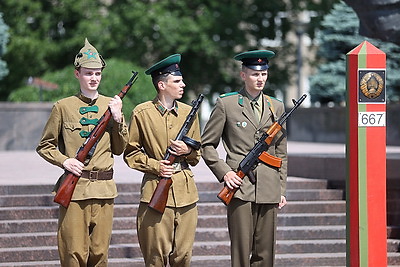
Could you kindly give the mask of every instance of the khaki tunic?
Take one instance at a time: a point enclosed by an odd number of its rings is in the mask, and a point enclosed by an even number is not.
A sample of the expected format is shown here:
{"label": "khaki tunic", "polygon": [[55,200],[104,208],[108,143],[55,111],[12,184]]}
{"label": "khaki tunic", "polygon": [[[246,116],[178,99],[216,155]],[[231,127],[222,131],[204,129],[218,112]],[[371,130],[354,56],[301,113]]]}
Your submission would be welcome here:
{"label": "khaki tunic", "polygon": [[[78,150],[87,138],[80,135],[81,131],[85,131],[89,132],[96,126],[89,123],[96,119],[100,119],[107,109],[111,98],[100,95],[97,99],[92,100],[80,94],[57,101],[54,105],[48,121],[43,131],[42,137],[36,149],[39,155],[49,162],[59,167],[63,168],[62,164],[68,158],[74,158]],[[89,163],[84,168],[84,170],[103,171],[111,170],[114,163],[113,154],[119,155],[123,153],[128,140],[128,132],[124,118],[122,123],[118,123],[111,119],[103,136],[100,140]],[[91,181],[88,179],[80,178],[73,193],[72,200],[81,200],[94,198],[101,199],[109,199],[117,197],[117,191],[114,179]],[[98,106],[98,112],[84,112],[84,108]],[[63,176],[61,176],[55,187],[56,192],[63,177]],[[82,126],[82,119],[85,121]]]}
{"label": "khaki tunic", "polygon": [[[267,152],[272,155],[282,159],[282,165],[280,169],[273,168],[263,163],[259,163],[254,172],[257,181],[254,185],[250,182],[247,176],[243,178],[243,183],[228,206],[228,225],[231,243],[231,263],[233,267],[250,266],[261,266],[272,267],[274,263],[276,232],[277,204],[286,193],[287,161],[287,145],[286,138],[280,140],[281,132],[273,141]],[[280,101],[263,95],[262,100],[262,115],[258,123],[244,89],[238,93],[232,93],[218,98],[209,120],[205,127],[202,137],[202,156],[208,166],[220,182],[223,182],[224,175],[231,170],[237,171],[240,162],[248,153],[279,116],[284,113],[284,105]],[[221,139],[227,153],[226,160],[220,159],[216,149]]]}
{"label": "khaki tunic", "polygon": [[[191,106],[177,101],[176,108],[169,111],[164,108],[158,102],[156,97],[153,101],[148,101],[139,105],[132,111],[131,122],[129,128],[129,141],[124,154],[124,159],[128,166],[134,169],[144,172],[141,188],[141,202],[149,203],[158,182],[158,176],[160,168],[159,161],[163,159],[171,140],[175,139],[185,120],[191,109]],[[176,173],[172,177],[172,186],[170,187],[167,206],[172,207],[185,207],[198,201],[198,192],[193,178],[193,174],[190,169],[186,169]],[[186,161],[189,165],[194,166],[200,161],[200,152],[193,149],[190,154],[185,156],[177,157],[175,162]],[[200,130],[198,116],[186,136],[198,141],[200,140]]]}
{"label": "khaki tunic", "polygon": [[[270,98],[273,103],[269,103],[268,99],[264,94],[263,103],[263,112],[259,124],[256,120],[248,98],[243,90],[241,92],[232,94],[227,94],[227,96],[218,98],[209,120],[205,127],[202,137],[202,156],[208,166],[220,182],[223,182],[223,177],[228,171],[232,170],[236,171],[240,162],[254,146],[259,139],[268,129],[280,115],[284,113],[284,107],[283,103],[273,98]],[[272,155],[277,157],[282,158],[282,166],[279,170],[270,167],[265,164],[260,163],[254,171],[257,181],[255,185],[251,184],[247,176],[243,179],[243,184],[235,194],[234,197],[247,201],[258,203],[279,203],[281,195],[285,196],[286,192],[287,164],[287,142],[285,138],[279,142],[275,141],[279,139],[278,135],[274,140],[267,152]],[[221,138],[225,149],[227,153],[226,160],[220,159],[216,149],[217,148]]]}

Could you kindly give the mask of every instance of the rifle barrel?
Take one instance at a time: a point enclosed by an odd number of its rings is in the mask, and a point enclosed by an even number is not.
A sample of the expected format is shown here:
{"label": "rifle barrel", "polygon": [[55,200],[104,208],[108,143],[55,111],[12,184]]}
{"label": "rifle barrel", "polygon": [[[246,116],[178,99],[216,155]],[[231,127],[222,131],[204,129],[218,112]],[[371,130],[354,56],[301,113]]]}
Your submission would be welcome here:
{"label": "rifle barrel", "polygon": [[297,101],[293,99],[292,100],[294,104],[294,106],[286,113],[282,116],[281,117],[278,121],[279,126],[280,125],[283,125],[294,110],[295,110],[300,106],[307,96],[306,94],[303,94]]}

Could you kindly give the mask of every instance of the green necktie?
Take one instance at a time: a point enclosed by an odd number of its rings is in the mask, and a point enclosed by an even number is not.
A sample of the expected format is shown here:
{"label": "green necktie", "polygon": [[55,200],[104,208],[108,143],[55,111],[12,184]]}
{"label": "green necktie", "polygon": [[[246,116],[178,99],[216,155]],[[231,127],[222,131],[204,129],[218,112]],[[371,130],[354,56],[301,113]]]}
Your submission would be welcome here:
{"label": "green necktie", "polygon": [[255,117],[258,123],[260,121],[261,117],[261,109],[257,102],[253,101],[252,100],[251,104],[253,111],[255,115]]}

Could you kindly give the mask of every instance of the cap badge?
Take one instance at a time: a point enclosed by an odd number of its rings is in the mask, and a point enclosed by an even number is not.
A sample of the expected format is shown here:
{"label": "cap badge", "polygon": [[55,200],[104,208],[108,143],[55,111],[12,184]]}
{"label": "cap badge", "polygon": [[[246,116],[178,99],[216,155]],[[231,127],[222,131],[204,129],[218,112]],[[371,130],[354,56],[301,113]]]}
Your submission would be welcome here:
{"label": "cap badge", "polygon": [[260,63],[262,62],[262,59],[258,58],[260,59],[256,60]]}
{"label": "cap badge", "polygon": [[96,59],[97,52],[96,54],[96,52],[92,52],[91,49],[88,49],[88,51],[83,53],[86,54],[88,57],[88,59],[92,58]]}

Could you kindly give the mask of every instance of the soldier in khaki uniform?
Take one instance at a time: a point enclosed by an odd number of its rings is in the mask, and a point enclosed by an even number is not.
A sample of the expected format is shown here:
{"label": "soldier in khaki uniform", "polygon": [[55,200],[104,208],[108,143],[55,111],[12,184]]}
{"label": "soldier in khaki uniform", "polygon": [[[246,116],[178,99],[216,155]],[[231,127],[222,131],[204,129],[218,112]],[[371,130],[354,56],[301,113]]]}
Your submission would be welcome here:
{"label": "soldier in khaki uniform", "polygon": [[[129,141],[124,154],[125,161],[129,167],[144,172],[141,189],[141,195],[137,218],[137,229],[139,242],[146,266],[165,266],[169,263],[170,267],[189,267],[191,259],[198,213],[196,203],[198,199],[198,194],[193,175],[188,165],[194,166],[199,162],[200,152],[181,141],[174,140],[182,126],[191,109],[190,106],[178,101],[183,95],[185,86],[179,66],[181,57],[178,53],[168,57],[149,68],[145,73],[151,75],[153,83],[157,91],[157,95],[152,101],[148,101],[136,106],[132,113],[129,129]],[[166,208],[163,215],[147,206],[151,199],[160,177],[171,177],[172,185],[170,189]],[[200,141],[199,121],[197,116],[187,136],[195,141]],[[177,156],[176,160],[177,164],[171,165],[169,161],[163,159],[169,146],[169,152]]]}
{"label": "soldier in khaki uniform", "polygon": [[[256,50],[239,54],[234,58],[242,62],[241,78],[244,82],[244,88],[238,92],[221,95],[218,99],[204,130],[202,137],[202,156],[208,166],[220,182],[224,182],[230,189],[239,187],[228,207],[228,224],[231,242],[231,261],[233,267],[259,266],[266,267],[273,266],[274,261],[277,209],[283,207],[286,203],[285,193],[286,189],[287,163],[286,153],[287,147],[286,137],[279,141],[277,136],[268,151],[271,155],[282,158],[282,167],[278,169],[260,162],[253,173],[257,180],[253,185],[247,176],[242,180],[235,172],[240,162],[254,146],[262,135],[284,111],[283,103],[262,93],[268,76],[268,59],[275,55],[272,51],[264,50]],[[217,150],[221,138],[227,154],[226,161],[220,159]]]}
{"label": "soldier in khaki uniform", "polygon": [[[113,179],[113,154],[119,155],[123,153],[128,140],[128,132],[122,111],[122,100],[117,96],[110,98],[99,94],[97,90],[101,80],[102,71],[106,64],[102,57],[92,45],[85,38],[85,45],[76,56],[74,73],[80,84],[80,90],[76,95],[57,101],[54,105],[40,141],[36,149],[39,155],[49,162],[66,170],[80,176],[68,208],[60,207],[58,229],[58,244],[61,266],[107,266],[108,251],[112,228],[114,199],[117,195],[116,185]],[[99,141],[92,157],[86,165],[75,159],[76,153],[98,121],[109,107],[111,111],[112,117],[106,131]],[[54,190],[56,192],[65,174],[58,181]]]}

